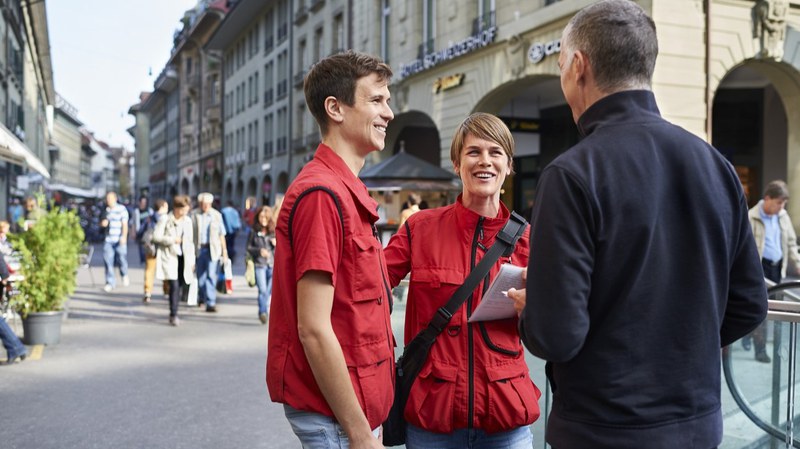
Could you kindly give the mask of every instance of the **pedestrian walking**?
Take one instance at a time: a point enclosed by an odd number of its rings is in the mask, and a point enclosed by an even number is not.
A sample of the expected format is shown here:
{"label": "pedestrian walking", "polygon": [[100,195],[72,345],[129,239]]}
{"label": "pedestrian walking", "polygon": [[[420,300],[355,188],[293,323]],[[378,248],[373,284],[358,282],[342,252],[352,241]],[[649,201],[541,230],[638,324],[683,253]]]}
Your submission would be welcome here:
{"label": "pedestrian walking", "polygon": [[[765,189],[763,198],[748,212],[749,219],[762,265],[765,278],[777,284],[785,277],[790,266],[793,274],[797,274],[800,267],[800,256],[798,252],[797,239],[791,219],[784,207],[789,198],[789,188],[783,180],[776,180],[769,183]],[[745,350],[750,350],[751,344],[755,346],[754,355],[755,360],[764,363],[770,363],[771,359],[766,350],[766,321],[749,335],[742,338],[742,344]]]}
{"label": "pedestrian walking", "polygon": [[168,295],[170,308],[169,323],[174,326],[178,326],[180,322],[178,315],[178,307],[183,290],[193,281],[195,268],[195,249],[192,220],[188,216],[191,201],[188,196],[180,195],[173,198],[172,213],[160,217],[154,231],[153,240],[157,245],[156,268],[156,279],[169,281],[169,290]]}
{"label": "pedestrian walking", "polygon": [[389,313],[391,298],[381,244],[373,233],[377,204],[357,175],[369,154],[384,148],[387,124],[395,117],[389,105],[391,69],[377,58],[351,51],[326,57],[312,66],[304,81],[306,104],[320,127],[322,142],[285,194],[276,231],[274,294],[270,312],[267,358],[267,383],[271,399],[284,404],[286,416],[303,447],[381,448],[380,429],[389,412],[393,399],[394,344]]}
{"label": "pedestrian walking", "polygon": [[151,221],[150,219],[154,213],[153,208],[149,207],[149,202],[147,197],[140,197],[138,207],[134,209],[132,216],[132,220],[136,242],[138,243],[139,249],[140,262],[145,264],[145,250],[141,242],[142,236],[146,229],[145,225],[149,224]]}
{"label": "pedestrian walking", "polygon": [[757,250],[748,222],[746,201],[738,174],[719,151],[695,135],[666,121],[660,114],[651,86],[659,46],[654,22],[637,3],[629,0],[605,0],[585,6],[570,20],[563,32],[558,63],[562,89],[583,139],[542,170],[532,213],[527,289],[508,292],[521,312],[519,329],[523,343],[535,355],[547,361],[546,371],[553,391],[553,406],[547,422],[546,441],[555,448],[636,449],[705,449],[718,447],[722,440],[720,350],[755,329],[767,315],[767,294]]}
{"label": "pedestrian walking", "polygon": [[258,317],[262,324],[267,324],[272,288],[272,279],[275,242],[273,222],[272,218],[273,212],[272,208],[268,206],[262,206],[257,213],[253,230],[248,234],[247,250],[254,263],[256,284],[258,291]]}
{"label": "pedestrian walking", "polygon": [[105,236],[103,250],[103,256],[105,267],[105,282],[104,291],[110,292],[117,286],[113,267],[118,266],[124,287],[130,284],[128,275],[127,246],[129,214],[125,206],[117,202],[117,196],[115,192],[107,192],[106,197],[106,206],[100,225],[105,231]]}
{"label": "pedestrian walking", "polygon": [[[140,224],[141,237],[139,243],[145,256],[144,285],[144,294],[143,303],[151,303],[156,268],[157,250],[157,245],[153,239],[158,221],[168,213],[168,206],[166,201],[162,199],[157,199],[154,203],[154,212],[146,218],[144,222]],[[168,290],[164,289],[165,293]]]}
{"label": "pedestrian walking", "polygon": [[205,304],[207,312],[216,312],[216,286],[220,264],[225,262],[228,258],[227,246],[225,238],[226,232],[221,213],[212,207],[214,196],[210,193],[205,192],[197,196],[198,208],[191,212],[193,226],[196,255],[196,271],[198,283],[198,300],[200,305]]}
{"label": "pedestrian walking", "polygon": [[232,201],[228,200],[225,207],[219,212],[221,212],[226,232],[225,237],[228,254],[232,264],[235,259],[236,254],[235,245],[235,240],[242,225],[239,212],[234,206]]}

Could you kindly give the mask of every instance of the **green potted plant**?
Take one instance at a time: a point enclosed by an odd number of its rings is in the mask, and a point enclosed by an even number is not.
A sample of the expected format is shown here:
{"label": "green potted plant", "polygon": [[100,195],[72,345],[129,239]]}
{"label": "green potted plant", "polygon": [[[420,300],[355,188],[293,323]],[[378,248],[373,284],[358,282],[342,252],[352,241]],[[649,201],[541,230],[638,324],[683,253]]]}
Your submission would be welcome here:
{"label": "green potted plant", "polygon": [[[60,331],[64,305],[76,288],[77,279],[76,274],[79,262],[79,256],[84,240],[84,234],[77,215],[74,211],[63,211],[51,204],[50,211],[44,212],[34,223],[30,223],[27,230],[10,236],[12,246],[19,254],[19,273],[25,278],[17,283],[18,294],[12,298],[11,303],[23,320],[24,341],[28,344],[56,344],[60,339]],[[43,198],[39,196],[40,205]]]}

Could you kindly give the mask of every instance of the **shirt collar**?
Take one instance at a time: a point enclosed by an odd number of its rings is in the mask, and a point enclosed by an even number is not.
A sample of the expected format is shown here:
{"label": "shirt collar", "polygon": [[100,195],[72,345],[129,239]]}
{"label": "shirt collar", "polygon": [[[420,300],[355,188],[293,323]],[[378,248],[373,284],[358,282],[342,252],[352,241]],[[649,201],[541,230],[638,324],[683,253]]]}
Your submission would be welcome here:
{"label": "shirt collar", "polygon": [[313,158],[327,167],[339,177],[355,199],[367,210],[371,217],[371,222],[374,223],[379,218],[377,213],[378,203],[370,196],[368,191],[361,179],[354,175],[342,158],[329,147],[322,143],[320,143]]}

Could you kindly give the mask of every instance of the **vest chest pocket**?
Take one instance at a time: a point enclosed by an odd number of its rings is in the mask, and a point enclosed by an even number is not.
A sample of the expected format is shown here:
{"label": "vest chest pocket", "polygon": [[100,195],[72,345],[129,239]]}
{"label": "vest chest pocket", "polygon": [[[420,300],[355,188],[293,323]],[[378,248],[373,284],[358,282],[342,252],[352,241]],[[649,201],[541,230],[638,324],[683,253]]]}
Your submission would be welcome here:
{"label": "vest chest pocket", "polygon": [[352,269],[350,275],[351,285],[353,289],[352,296],[354,301],[376,300],[382,297],[383,268],[380,258],[381,246],[375,237],[371,235],[353,235],[349,243],[351,247],[350,255],[353,259],[350,265]]}

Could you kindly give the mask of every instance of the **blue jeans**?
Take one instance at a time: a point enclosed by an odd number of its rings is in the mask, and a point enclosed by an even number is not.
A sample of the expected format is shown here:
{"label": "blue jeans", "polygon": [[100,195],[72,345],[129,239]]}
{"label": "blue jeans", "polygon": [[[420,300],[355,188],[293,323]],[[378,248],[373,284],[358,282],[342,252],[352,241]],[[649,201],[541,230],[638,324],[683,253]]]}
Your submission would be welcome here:
{"label": "blue jeans", "polygon": [[103,257],[105,265],[105,283],[114,287],[115,285],[114,266],[118,264],[121,276],[127,276],[128,272],[127,249],[127,245],[123,245],[118,242],[114,243],[110,242],[104,242],[103,251]]}
{"label": "blue jeans", "polygon": [[272,267],[266,266],[255,266],[255,278],[258,291],[258,313],[263,314],[268,313],[270,306],[270,298],[272,287]]}
{"label": "blue jeans", "polygon": [[207,306],[215,306],[216,302],[216,285],[218,278],[218,274],[219,260],[212,261],[210,257],[210,249],[206,247],[200,249],[197,258],[196,271],[198,282],[198,300],[200,303],[205,302]]}
{"label": "blue jeans", "polygon": [[4,317],[0,316],[0,339],[7,352],[7,359],[10,360],[27,352],[25,347],[13,331],[6,321]]}
{"label": "blue jeans", "polygon": [[[295,434],[300,441],[302,449],[349,449],[349,440],[343,428],[330,417],[315,413],[297,410],[288,405],[284,404],[284,408],[285,414]],[[376,438],[380,435],[380,426],[372,431]]]}
{"label": "blue jeans", "polygon": [[533,445],[533,438],[529,427],[525,426],[503,432],[493,433],[487,433],[479,429],[459,429],[450,434],[434,433],[412,425],[408,423],[406,449],[460,449],[464,448],[475,449],[531,449]]}

